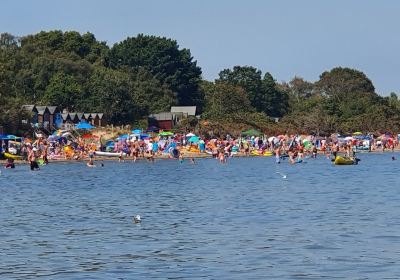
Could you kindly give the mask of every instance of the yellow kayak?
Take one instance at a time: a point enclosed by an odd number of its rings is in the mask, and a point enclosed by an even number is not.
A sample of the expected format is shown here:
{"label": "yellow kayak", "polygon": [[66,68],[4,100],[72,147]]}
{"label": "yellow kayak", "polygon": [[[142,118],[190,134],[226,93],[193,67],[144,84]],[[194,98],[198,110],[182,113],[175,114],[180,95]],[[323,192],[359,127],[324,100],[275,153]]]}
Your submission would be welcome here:
{"label": "yellow kayak", "polygon": [[355,160],[347,157],[336,156],[335,161],[334,159],[334,164],[337,165],[351,165],[355,164]]}
{"label": "yellow kayak", "polygon": [[4,155],[7,159],[21,160],[22,158],[22,156],[10,154],[10,153],[5,152]]}

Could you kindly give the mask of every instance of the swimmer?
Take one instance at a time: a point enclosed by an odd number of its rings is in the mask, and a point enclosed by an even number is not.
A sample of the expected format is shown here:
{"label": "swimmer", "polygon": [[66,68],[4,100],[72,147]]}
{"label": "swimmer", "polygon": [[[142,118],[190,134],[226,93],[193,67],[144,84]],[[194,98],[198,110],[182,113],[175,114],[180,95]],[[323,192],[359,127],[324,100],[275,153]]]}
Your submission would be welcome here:
{"label": "swimmer", "polygon": [[194,164],[195,164],[195,159],[192,157],[190,160],[191,163]]}
{"label": "swimmer", "polygon": [[392,158],[393,161],[396,160],[396,159],[393,155]]}
{"label": "swimmer", "polygon": [[134,223],[141,223],[141,219],[140,215],[135,215],[133,219]]}
{"label": "swimmer", "polygon": [[180,153],[179,158],[180,163],[183,163],[184,159],[183,157],[183,153]]}
{"label": "swimmer", "polygon": [[6,164],[5,167],[7,169],[11,169],[15,168],[14,159],[8,159]]}
{"label": "swimmer", "polygon": [[96,167],[96,165],[94,165],[93,161],[89,161],[87,164],[88,167]]}

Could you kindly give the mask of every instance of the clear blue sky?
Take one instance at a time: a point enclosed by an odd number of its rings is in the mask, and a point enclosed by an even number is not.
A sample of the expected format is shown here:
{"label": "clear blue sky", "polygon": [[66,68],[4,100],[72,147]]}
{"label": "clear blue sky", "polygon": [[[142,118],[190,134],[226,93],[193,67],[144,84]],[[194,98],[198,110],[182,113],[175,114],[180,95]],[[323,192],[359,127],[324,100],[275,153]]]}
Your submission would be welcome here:
{"label": "clear blue sky", "polygon": [[177,40],[181,47],[189,48],[203,71],[203,78],[210,80],[215,79],[221,70],[236,65],[252,65],[265,72],[269,70],[277,81],[288,81],[296,75],[311,81],[316,81],[321,73],[336,66],[345,66],[362,70],[373,82],[379,94],[386,95],[392,91],[400,93],[400,0],[277,0],[273,1],[263,0],[246,1],[232,0],[158,0],[144,0],[140,1],[128,0],[25,0],[1,0],[0,32],[8,32],[18,36],[56,29],[94,33],[98,40],[106,41],[109,45],[140,33],[170,37]]}

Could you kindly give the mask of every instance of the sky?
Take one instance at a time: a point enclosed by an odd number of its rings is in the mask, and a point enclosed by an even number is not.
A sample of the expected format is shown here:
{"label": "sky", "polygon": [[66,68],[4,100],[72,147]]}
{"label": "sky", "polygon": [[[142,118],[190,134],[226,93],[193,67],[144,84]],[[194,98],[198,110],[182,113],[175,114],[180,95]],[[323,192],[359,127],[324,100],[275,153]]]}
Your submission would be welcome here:
{"label": "sky", "polygon": [[213,81],[221,70],[238,65],[254,66],[264,72],[270,72],[278,82],[289,81],[296,75],[312,82],[318,80],[321,73],[338,66],[354,68],[363,72],[372,80],[378,93],[385,96],[393,91],[400,94],[400,15],[400,1],[394,0],[251,0],[244,1],[234,0],[137,0],[2,0],[1,4],[0,33],[6,32],[19,36],[52,30],[91,32],[101,41],[106,41],[109,46],[140,33],[171,38],[177,41],[181,48],[188,48],[201,68],[205,79]]}

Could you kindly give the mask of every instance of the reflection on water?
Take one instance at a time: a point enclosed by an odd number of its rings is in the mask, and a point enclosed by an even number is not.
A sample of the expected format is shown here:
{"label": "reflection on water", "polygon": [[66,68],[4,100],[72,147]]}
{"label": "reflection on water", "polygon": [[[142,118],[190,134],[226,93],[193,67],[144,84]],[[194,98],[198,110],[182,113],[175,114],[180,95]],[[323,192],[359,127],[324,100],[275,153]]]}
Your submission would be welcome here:
{"label": "reflection on water", "polygon": [[[1,202],[0,207],[0,279],[139,279],[160,278],[186,279],[190,278],[225,279],[400,279],[398,264],[400,260],[400,181],[398,177],[400,162],[392,161],[390,154],[360,155],[362,160],[358,166],[333,166],[329,160],[322,158],[291,166],[286,162],[276,166],[273,158],[235,158],[222,165],[212,159],[198,160],[194,166],[187,161],[181,164],[176,161],[159,161],[154,164],[128,162],[124,163],[106,162],[104,167],[86,168],[85,163],[68,163],[50,164],[38,172],[28,171],[28,166],[17,166],[16,170],[3,170],[0,179]],[[137,213],[143,218],[140,224],[133,223],[133,217]],[[287,174],[284,180],[279,173]]]}

